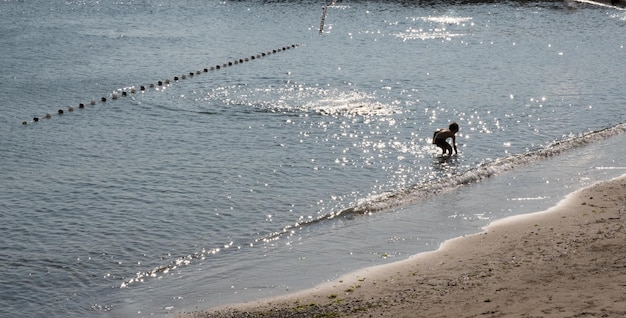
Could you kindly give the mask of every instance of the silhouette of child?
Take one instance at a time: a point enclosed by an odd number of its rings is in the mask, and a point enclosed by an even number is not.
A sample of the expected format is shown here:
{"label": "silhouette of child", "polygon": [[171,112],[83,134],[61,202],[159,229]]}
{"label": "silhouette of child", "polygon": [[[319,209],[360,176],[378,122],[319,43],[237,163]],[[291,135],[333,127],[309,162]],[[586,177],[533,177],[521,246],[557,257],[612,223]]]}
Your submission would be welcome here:
{"label": "silhouette of child", "polygon": [[[443,152],[442,155],[443,157],[448,151],[449,153],[448,157],[452,155],[452,148],[457,155],[457,148],[455,135],[459,130],[458,123],[454,122],[450,124],[448,129],[439,129],[433,133],[433,138],[432,143],[436,145],[441,148]],[[445,140],[452,137],[452,146]]]}

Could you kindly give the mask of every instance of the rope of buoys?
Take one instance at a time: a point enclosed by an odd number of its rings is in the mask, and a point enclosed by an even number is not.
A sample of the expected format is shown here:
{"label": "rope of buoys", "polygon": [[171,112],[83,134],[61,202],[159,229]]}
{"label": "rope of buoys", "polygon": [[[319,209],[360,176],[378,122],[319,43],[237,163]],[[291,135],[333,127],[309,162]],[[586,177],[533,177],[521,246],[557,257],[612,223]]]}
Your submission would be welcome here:
{"label": "rope of buoys", "polygon": [[[154,89],[159,87],[172,85],[172,81],[176,82],[202,74],[211,71],[220,70],[227,67],[243,63],[273,54],[298,47],[301,44],[292,44],[292,45],[282,47],[269,51],[256,54],[249,57],[241,58],[221,64],[216,64],[215,66],[207,67],[198,70],[194,72],[183,73],[182,75],[173,77],[173,80],[167,79],[157,81],[157,84],[152,83],[148,84],[149,88]],[[113,92],[100,98],[100,103],[105,103],[109,100],[116,100],[120,97],[126,97],[130,94],[137,94],[137,89],[135,86],[130,86],[123,88],[114,90]],[[23,121],[21,125],[26,125],[30,122],[38,123],[43,119],[49,119],[53,116],[49,113],[45,113],[42,117],[34,116],[31,121]],[[68,112],[73,112],[75,108],[73,106],[69,106],[65,109],[60,109],[57,111],[57,115],[62,115]],[[78,103],[78,109],[86,109],[86,104],[84,103]],[[139,89],[142,93],[147,90],[146,85],[140,85]],[[89,103],[89,105],[96,105],[98,102],[93,98]]]}

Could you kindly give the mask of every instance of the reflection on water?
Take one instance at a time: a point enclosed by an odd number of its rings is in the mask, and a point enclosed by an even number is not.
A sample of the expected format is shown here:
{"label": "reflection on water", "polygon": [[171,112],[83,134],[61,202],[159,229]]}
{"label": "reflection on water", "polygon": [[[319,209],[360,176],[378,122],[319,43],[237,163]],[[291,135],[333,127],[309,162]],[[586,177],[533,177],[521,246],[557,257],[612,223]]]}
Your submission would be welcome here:
{"label": "reflection on water", "polygon": [[466,28],[474,26],[471,17],[434,16],[430,16],[426,17],[410,18],[410,25],[406,31],[394,34],[399,38],[405,41],[410,40],[433,40],[437,39],[449,41],[454,37],[459,37],[471,34],[471,29]]}
{"label": "reflection on water", "polygon": [[[621,13],[580,7],[566,12],[563,2],[481,2],[446,4],[435,2],[345,2],[329,7],[324,34],[319,35],[320,2],[207,2],[188,0],[174,2],[125,3],[81,2],[2,2],[0,48],[3,52],[0,97],[7,102],[0,109],[4,132],[0,142],[4,177],[0,187],[0,262],[6,282],[0,289],[0,315],[75,317],[96,316],[165,316],[173,312],[264,296],[307,287],[350,270],[403,257],[436,247],[443,239],[475,231],[489,220],[551,203],[589,181],[621,173],[623,150],[612,143],[623,134],[625,121],[623,79],[624,52]],[[441,159],[439,149],[430,143],[434,129],[459,122],[459,155]],[[76,108],[36,124],[30,119],[70,107]],[[302,44],[279,54],[252,55],[292,43]]]}

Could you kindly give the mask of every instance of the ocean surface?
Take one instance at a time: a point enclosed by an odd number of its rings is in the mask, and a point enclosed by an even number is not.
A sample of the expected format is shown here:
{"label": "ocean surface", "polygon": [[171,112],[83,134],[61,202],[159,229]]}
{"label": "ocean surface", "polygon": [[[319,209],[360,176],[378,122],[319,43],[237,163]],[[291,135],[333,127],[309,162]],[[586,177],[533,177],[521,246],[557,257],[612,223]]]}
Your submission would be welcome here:
{"label": "ocean surface", "polygon": [[[173,317],[176,313],[277,295],[311,287],[351,271],[403,259],[420,252],[434,250],[446,239],[477,232],[494,219],[546,209],[581,187],[626,173],[626,10],[571,2],[342,1],[328,6],[322,25],[323,1],[88,0],[84,1],[2,0],[0,4],[0,317]],[[459,155],[444,159],[431,141],[433,132],[454,122],[459,124]]]}

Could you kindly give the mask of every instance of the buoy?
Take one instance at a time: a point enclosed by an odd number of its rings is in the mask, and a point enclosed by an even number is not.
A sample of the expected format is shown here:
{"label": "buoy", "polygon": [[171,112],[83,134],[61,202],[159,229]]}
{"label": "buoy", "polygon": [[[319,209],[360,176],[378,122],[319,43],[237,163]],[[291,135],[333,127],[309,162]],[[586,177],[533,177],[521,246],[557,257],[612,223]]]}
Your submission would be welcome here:
{"label": "buoy", "polygon": [[[249,55],[251,56],[232,60],[225,63],[205,68],[201,68],[178,76],[174,76],[173,80],[176,81],[187,78],[187,76],[192,77],[195,75],[199,75],[210,71],[217,70],[235,65],[242,64],[251,60],[259,59],[266,56],[294,48],[301,44],[293,44],[291,45],[278,48],[264,52],[260,52],[255,55]],[[107,102],[107,98],[110,98],[114,100],[118,99],[119,94],[124,97],[128,95],[128,90],[132,94],[136,93],[137,89],[133,86],[114,90],[110,95],[106,95],[100,98],[100,102]],[[155,89],[155,85],[162,86],[165,84],[170,85],[170,78],[163,81],[161,80],[155,83],[150,83],[148,86]],[[67,110],[60,109],[56,112],[60,115],[64,114],[66,111],[73,112],[75,107],[73,106],[68,106]],[[40,118],[44,118],[48,119],[52,117],[50,113],[45,113],[44,117],[33,117],[33,121],[36,122],[40,121]],[[97,105],[98,100],[93,98],[90,102],[91,105]],[[85,108],[85,104],[81,103],[77,105],[79,109]],[[139,87],[141,91],[145,91],[147,87],[143,85]],[[23,121],[22,124],[27,125],[30,121]]]}

